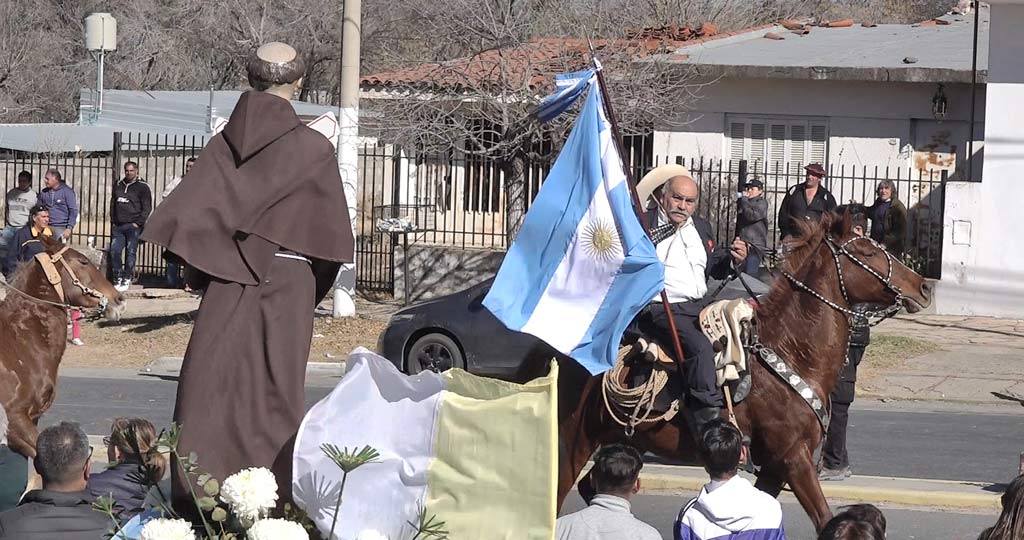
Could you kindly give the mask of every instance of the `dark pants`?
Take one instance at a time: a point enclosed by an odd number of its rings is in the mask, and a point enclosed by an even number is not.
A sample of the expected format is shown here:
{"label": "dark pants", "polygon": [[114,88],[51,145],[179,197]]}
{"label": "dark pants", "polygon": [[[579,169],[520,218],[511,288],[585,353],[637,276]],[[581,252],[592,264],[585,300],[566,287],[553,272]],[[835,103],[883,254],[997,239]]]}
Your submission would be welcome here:
{"label": "dark pants", "polygon": [[122,224],[114,227],[110,249],[111,255],[112,272],[114,279],[129,279],[133,278],[140,229],[133,224]]}
{"label": "dark pants", "polygon": [[166,276],[168,287],[175,289],[183,288],[182,268],[180,264],[168,261],[166,264]]}
{"label": "dark pants", "polygon": [[0,512],[13,508],[17,505],[26,488],[28,475],[28,463],[26,458],[4,445],[0,445]]}
{"label": "dark pants", "polygon": [[865,347],[851,346],[849,353],[849,361],[840,374],[839,382],[830,397],[832,402],[831,420],[822,452],[823,466],[828,469],[837,470],[849,467],[849,461],[846,441],[849,409],[855,398],[855,392],[856,370],[864,354]]}
{"label": "dark pants", "polygon": [[760,256],[753,252],[749,252],[740,270],[748,275],[756,278],[759,277],[761,260]]}
{"label": "dark pants", "polygon": [[[688,302],[684,303],[671,304],[672,315],[685,356],[684,368],[689,393],[687,406],[699,408],[704,407],[721,407],[724,402],[721,390],[717,385],[714,360],[714,351],[710,342],[699,328],[699,311],[706,305],[702,302]],[[675,354],[669,319],[661,303],[652,303],[643,309],[638,317],[639,331],[652,337],[675,358]]]}

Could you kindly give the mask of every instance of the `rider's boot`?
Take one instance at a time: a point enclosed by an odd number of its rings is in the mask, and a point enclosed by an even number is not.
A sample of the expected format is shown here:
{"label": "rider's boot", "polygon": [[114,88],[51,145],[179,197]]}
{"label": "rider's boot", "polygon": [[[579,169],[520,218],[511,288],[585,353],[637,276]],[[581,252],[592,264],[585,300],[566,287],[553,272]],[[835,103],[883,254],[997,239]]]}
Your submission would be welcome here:
{"label": "rider's boot", "polygon": [[709,406],[689,408],[690,414],[688,415],[690,422],[690,426],[695,440],[699,442],[705,426],[710,422],[715,419],[721,418],[721,409],[717,407]]}

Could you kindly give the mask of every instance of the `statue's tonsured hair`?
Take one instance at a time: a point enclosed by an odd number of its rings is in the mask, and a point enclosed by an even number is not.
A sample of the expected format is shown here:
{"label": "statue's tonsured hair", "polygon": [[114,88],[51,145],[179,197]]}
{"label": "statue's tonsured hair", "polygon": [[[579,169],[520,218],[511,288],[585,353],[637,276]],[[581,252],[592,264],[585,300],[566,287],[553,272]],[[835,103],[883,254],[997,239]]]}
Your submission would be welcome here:
{"label": "statue's tonsured hair", "polygon": [[260,58],[254,49],[247,62],[247,73],[249,85],[255,90],[262,91],[274,86],[293,83],[304,76],[306,67],[301,55],[297,53],[291,61],[276,63],[267,61]]}

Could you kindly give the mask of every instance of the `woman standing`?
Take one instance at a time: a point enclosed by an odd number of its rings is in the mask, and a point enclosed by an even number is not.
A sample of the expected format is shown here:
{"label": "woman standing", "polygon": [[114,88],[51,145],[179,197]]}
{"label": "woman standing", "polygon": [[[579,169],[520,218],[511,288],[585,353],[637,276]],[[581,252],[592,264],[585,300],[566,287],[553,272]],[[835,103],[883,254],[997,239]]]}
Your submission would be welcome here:
{"label": "woman standing", "polygon": [[901,260],[904,252],[907,223],[907,209],[898,199],[894,183],[890,180],[886,179],[880,182],[876,190],[876,201],[867,209],[871,222],[870,237],[885,246],[892,255]]}

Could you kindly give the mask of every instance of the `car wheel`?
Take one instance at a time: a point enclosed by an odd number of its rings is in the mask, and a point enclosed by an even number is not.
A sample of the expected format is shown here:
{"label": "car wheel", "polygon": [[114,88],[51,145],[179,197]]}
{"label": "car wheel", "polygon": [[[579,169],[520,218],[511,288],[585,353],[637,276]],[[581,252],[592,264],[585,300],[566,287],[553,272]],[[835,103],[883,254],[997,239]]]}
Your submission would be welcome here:
{"label": "car wheel", "polygon": [[465,368],[465,363],[461,351],[456,342],[446,335],[438,333],[432,333],[418,338],[409,350],[406,365],[408,374],[412,375],[424,371],[433,371],[439,373],[451,368]]}

